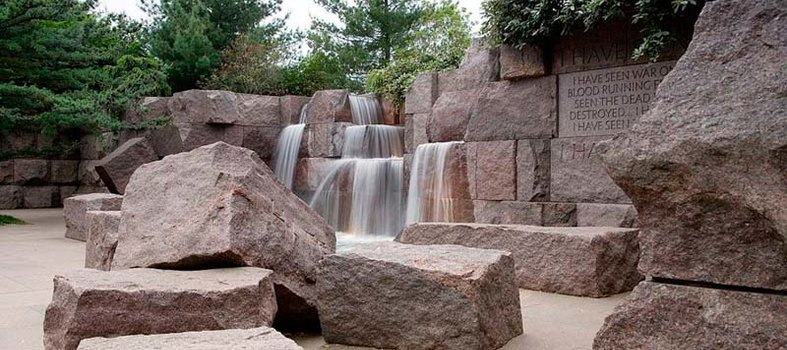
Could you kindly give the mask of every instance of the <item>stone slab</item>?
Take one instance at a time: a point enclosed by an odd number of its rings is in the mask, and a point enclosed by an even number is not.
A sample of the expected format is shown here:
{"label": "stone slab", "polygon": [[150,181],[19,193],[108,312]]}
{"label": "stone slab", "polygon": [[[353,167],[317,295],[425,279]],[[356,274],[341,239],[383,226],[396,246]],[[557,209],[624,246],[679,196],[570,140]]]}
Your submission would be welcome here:
{"label": "stone slab", "polygon": [[301,96],[287,95],[281,97],[280,101],[281,105],[281,110],[282,118],[286,121],[285,124],[298,124],[300,121],[300,116],[303,109],[306,104],[308,104],[312,97],[305,96]]}
{"label": "stone slab", "polygon": [[245,267],[240,268],[187,271],[140,269],[107,272],[89,269],[82,269],[55,276],[52,301],[47,308],[44,323],[44,344],[46,350],[75,350],[82,339],[97,337],[109,337],[138,334],[155,334],[270,326],[277,309],[270,270]]}
{"label": "stone slab", "polygon": [[14,183],[28,185],[44,185],[49,183],[50,179],[50,161],[42,159],[15,159],[13,168],[14,174]]}
{"label": "stone slab", "polygon": [[240,125],[279,127],[289,124],[289,121],[284,119],[282,112],[281,99],[277,96],[266,96],[250,94],[237,94],[238,98],[237,102],[238,104],[239,120],[233,124]]}
{"label": "stone slab", "polygon": [[492,141],[488,142],[466,142],[468,169],[467,168],[471,199],[490,200],[515,200],[517,191],[516,141]]}
{"label": "stone slab", "polygon": [[331,123],[311,123],[306,126],[305,134],[308,152],[308,156],[314,158],[337,158],[341,156],[344,143],[344,130],[353,124],[344,122],[338,123],[329,122]]}
{"label": "stone slab", "polygon": [[82,241],[87,240],[89,226],[86,215],[87,211],[119,211],[121,208],[123,196],[112,194],[95,193],[75,196],[68,198],[64,201],[64,209],[63,214],[66,225],[66,230],[65,237]]}
{"label": "stone slab", "polygon": [[78,180],[78,174],[79,160],[51,160],[51,184],[75,184]]}
{"label": "stone slab", "polygon": [[546,139],[517,140],[516,165],[517,192],[516,199],[520,201],[550,201],[551,141]]}
{"label": "stone slab", "polygon": [[426,114],[430,113],[433,106],[438,97],[438,74],[434,73],[423,73],[417,76],[405,98],[405,114]]}
{"label": "stone slab", "polygon": [[118,232],[121,216],[121,211],[86,211],[85,216],[88,230],[87,235],[85,253],[85,263],[83,267],[106,271],[110,270],[118,240]]}
{"label": "stone slab", "polygon": [[593,346],[593,350],[646,349],[684,349],[707,350],[760,349],[787,349],[787,296],[656,283],[652,282],[641,282],[634,290],[629,299],[615,309],[614,313],[607,317],[604,324],[597,334]]}
{"label": "stone slab", "polygon": [[259,327],[250,329],[239,329],[212,331],[190,332],[155,335],[137,335],[112,338],[92,338],[81,341],[77,350],[215,350],[302,350],[304,349],[271,327]]}
{"label": "stone slab", "polygon": [[175,93],[168,101],[168,108],[175,123],[188,123],[201,124],[205,123],[214,124],[234,124],[240,121],[241,117],[238,104],[238,95],[229,91],[209,90],[190,90]]}
{"label": "stone slab", "polygon": [[626,204],[632,203],[630,198],[613,182],[599,156],[598,146],[600,142],[608,140],[609,136],[596,136],[594,137],[570,138],[560,138],[551,140],[550,193],[550,200],[562,202],[580,202]]}
{"label": "stone slab", "polygon": [[511,252],[516,264],[518,287],[528,289],[580,296],[603,297],[631,290],[643,277],[636,271],[639,252],[636,229],[572,227],[563,228],[517,225],[459,224],[437,223],[419,223],[406,227],[396,241],[411,244],[454,244],[487,249],[497,249]]}
{"label": "stone slab", "polygon": [[415,349],[497,349],[522,332],[522,326],[517,291],[514,280],[514,262],[506,252],[445,245],[421,246],[384,242],[359,245],[350,251],[329,256],[321,262],[318,283],[320,314],[324,337],[327,342],[382,348]]}
{"label": "stone slab", "polygon": [[316,92],[309,103],[307,109],[307,124],[315,123],[352,122],[352,116],[349,99],[349,92],[346,90],[322,90]]}
{"label": "stone slab", "polygon": [[429,113],[425,114],[419,114],[407,115],[405,121],[405,153],[413,154],[418,146],[429,142],[427,130],[429,119]]}
{"label": "stone slab", "polygon": [[633,205],[621,204],[577,203],[577,226],[584,226],[613,227],[638,227],[637,213],[636,209]]}
{"label": "stone slab", "polygon": [[655,98],[656,90],[663,79],[674,67],[675,61],[654,63],[580,72],[559,75],[559,104],[558,109],[559,137],[614,135],[625,131],[648,110],[651,103]]}
{"label": "stone slab", "polygon": [[464,139],[471,113],[474,109],[481,91],[476,89],[471,90],[465,90],[448,92],[442,93],[436,101],[429,118],[427,129],[428,138],[430,142],[437,142],[460,141]]}
{"label": "stone slab", "polygon": [[146,139],[141,137],[129,140],[101,160],[95,165],[95,169],[104,184],[112,193],[123,194],[128,183],[135,170],[146,163],[157,161],[159,158],[154,149]]}
{"label": "stone slab", "polygon": [[516,80],[539,77],[546,74],[546,69],[544,63],[543,52],[538,46],[529,45],[521,49],[517,49],[505,44],[500,46],[500,74],[502,79],[507,80]]}

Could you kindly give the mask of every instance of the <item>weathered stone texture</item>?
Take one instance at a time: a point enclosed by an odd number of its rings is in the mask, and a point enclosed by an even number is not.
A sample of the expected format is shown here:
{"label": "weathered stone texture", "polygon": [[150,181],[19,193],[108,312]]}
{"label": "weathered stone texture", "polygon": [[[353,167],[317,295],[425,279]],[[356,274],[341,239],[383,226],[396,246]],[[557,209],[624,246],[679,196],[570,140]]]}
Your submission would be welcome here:
{"label": "weathered stone texture", "polygon": [[0,188],[0,209],[14,209],[19,208],[22,202],[23,196],[22,187],[13,185],[2,185]]}
{"label": "weathered stone texture", "polygon": [[507,80],[518,80],[528,78],[533,78],[542,76],[546,74],[542,50],[538,46],[529,45],[519,50],[507,45],[501,45],[500,50],[500,74],[502,79]]}
{"label": "weathered stone texture", "polygon": [[60,205],[60,194],[59,187],[55,186],[22,186],[23,193],[22,208],[49,208]]}
{"label": "weathered stone texture", "polygon": [[185,151],[189,151],[197,148],[206,145],[220,141],[223,141],[226,127],[215,125],[211,125],[199,123],[175,123],[178,129],[182,140]]}
{"label": "weathered stone texture", "polygon": [[14,178],[13,159],[11,160],[0,161],[0,184],[12,184]]}
{"label": "weathered stone texture", "polygon": [[318,158],[335,158],[341,156],[344,143],[344,131],[352,123],[311,123],[306,126],[305,136],[307,140],[308,153],[309,157]]}
{"label": "weathered stone texture", "polygon": [[550,140],[543,139],[517,140],[516,164],[517,192],[517,200],[522,201],[548,201],[550,198],[550,187],[551,145]]}
{"label": "weathered stone texture", "polygon": [[349,99],[349,93],[345,90],[324,90],[316,92],[309,103],[307,110],[308,119],[307,123],[321,123],[344,122],[352,122],[352,116]]}
{"label": "weathered stone texture", "polygon": [[444,93],[438,98],[430,115],[427,128],[428,137],[430,142],[460,141],[464,139],[470,117],[470,114],[477,102],[480,90],[464,90]]}
{"label": "weathered stone texture", "polygon": [[82,241],[86,241],[88,234],[88,222],[86,216],[86,212],[91,211],[120,211],[123,200],[123,196],[112,194],[95,193],[70,197],[64,201],[64,216],[66,227],[65,237]]}
{"label": "weathered stone texture", "polygon": [[[111,268],[153,267],[183,269],[203,268],[217,266],[255,266],[275,270],[274,282],[301,298],[301,302],[313,306],[313,283],[316,264],[324,255],[332,253],[335,248],[334,232],[321,217],[280,183],[272,172],[253,151],[219,142],[188,152],[170,156],[160,161],[144,165],[134,173],[127,189],[119,232],[119,242]],[[280,298],[279,307],[284,310],[296,303]]]}
{"label": "weathered stone texture", "polygon": [[414,153],[418,146],[429,142],[427,130],[429,119],[429,113],[425,114],[415,114],[407,116],[405,122],[405,152],[410,154]]}
{"label": "weathered stone texture", "polygon": [[279,96],[265,96],[249,94],[237,94],[238,109],[240,118],[235,124],[240,125],[266,126],[271,127],[280,127],[290,123],[282,115],[282,108]]}
{"label": "weathered stone texture", "polygon": [[552,76],[513,82],[505,81],[491,83],[477,95],[478,99],[477,103],[472,109],[464,140],[471,141],[512,140],[534,138],[550,138],[556,135],[557,122],[556,103],[556,78]]}
{"label": "weathered stone texture", "polygon": [[633,205],[619,204],[577,203],[577,226],[591,226],[614,227],[638,227],[637,220],[637,213],[636,209]]}
{"label": "weathered stone texture", "polygon": [[593,346],[593,350],[644,349],[686,349],[709,350],[758,349],[787,349],[787,296],[755,293],[645,282],[641,282],[625,303],[619,305],[611,315],[606,318],[605,323],[597,334]]}
{"label": "weathered stone texture", "polygon": [[143,97],[135,107],[128,110],[123,117],[124,121],[134,123],[156,119],[169,117],[170,112],[168,107],[169,97]]}
{"label": "weathered stone texture", "polygon": [[72,184],[78,182],[78,174],[79,160],[51,160],[51,183],[56,184]]}
{"label": "weathered stone texture", "polygon": [[300,121],[300,116],[302,111],[304,107],[311,99],[311,97],[303,96],[298,96],[288,95],[286,96],[282,96],[280,100],[281,106],[281,112],[283,120],[288,121],[284,124],[298,124]]}
{"label": "weathered stone texture", "polygon": [[473,222],[488,224],[512,224],[535,225],[542,225],[543,221],[542,214],[544,206],[539,203],[511,201],[487,201],[477,200],[472,202],[474,203],[474,218]]}
{"label": "weathered stone texture", "polygon": [[77,350],[149,350],[153,349],[160,350],[240,350],[244,349],[255,350],[302,350],[304,349],[271,327],[259,327],[250,329],[236,329],[213,331],[190,332],[154,335],[136,335],[113,338],[92,338],[81,341]]}
{"label": "weathered stone texture", "polygon": [[455,244],[478,248],[503,250],[511,252],[516,264],[518,286],[522,288],[557,293],[582,296],[603,297],[631,290],[642,278],[636,269],[639,252],[636,229],[603,228],[558,228],[517,225],[419,223],[407,227],[396,241],[411,244]]}
{"label": "weathered stone texture", "polygon": [[55,276],[53,298],[46,311],[44,322],[44,344],[46,350],[75,350],[82,339],[97,337],[110,337],[137,334],[158,334],[194,331],[260,327],[271,325],[277,309],[270,270],[246,267],[239,268],[193,271],[181,271],[142,269],[108,272],[89,269],[83,269]]}
{"label": "weathered stone texture", "polygon": [[190,90],[176,93],[168,100],[168,107],[175,123],[199,123],[222,124],[233,124],[238,123],[241,119],[238,103],[238,96],[234,93],[226,91],[210,90]]}
{"label": "weathered stone texture", "polygon": [[102,181],[112,193],[123,194],[131,176],[137,168],[144,164],[158,160],[158,156],[153,148],[145,138],[136,138],[128,141],[101,160],[95,165],[95,169]]}
{"label": "weathered stone texture", "polygon": [[48,184],[50,180],[50,161],[42,159],[14,159],[14,182],[18,184],[33,185],[39,185]]}
{"label": "weathered stone texture", "polygon": [[329,256],[321,262],[318,282],[320,317],[326,342],[384,348],[415,349],[496,349],[523,332],[518,294],[514,279],[514,263],[510,256],[504,252],[453,246],[420,246],[387,242],[361,245],[347,252]]}
{"label": "weathered stone texture", "polygon": [[417,76],[405,98],[405,114],[429,114],[438,96],[438,74],[434,73],[423,73]]}
{"label": "weathered stone texture", "polygon": [[440,72],[438,76],[438,82],[439,96],[448,92],[481,88],[490,82],[499,81],[499,50],[496,48],[491,48],[481,39],[475,39],[469,49],[467,50],[459,68],[451,71],[444,72]]}
{"label": "weathered stone texture", "polygon": [[110,132],[106,132],[108,133],[85,135],[80,140],[80,158],[83,160],[98,160],[104,157],[117,147],[117,138],[115,134]]}
{"label": "weathered stone texture", "polygon": [[787,291],[787,132],[787,58],[787,36],[783,35],[787,24],[787,7],[779,0],[759,0],[750,2],[716,1],[706,4],[696,25],[694,37],[687,51],[660,86],[652,109],[635,124],[630,131],[615,138],[601,153],[611,176],[632,198],[639,213],[643,254],[639,267],[645,274],[658,277]]}
{"label": "weathered stone texture", "polygon": [[572,202],[615,203],[627,204],[632,202],[608,174],[599,156],[598,144],[609,137],[601,137],[561,138],[551,140],[550,193],[551,201]]}
{"label": "weathered stone texture", "polygon": [[303,158],[298,161],[293,182],[293,188],[298,190],[307,191],[315,191],[319,186],[326,175],[335,164],[336,160],[321,158]]}
{"label": "weathered stone texture", "polygon": [[87,211],[85,214],[85,220],[87,224],[87,234],[85,256],[85,267],[100,270],[109,271],[111,268],[111,264],[117,244],[118,238],[118,231],[121,215],[121,211]]}
{"label": "weathered stone texture", "polygon": [[471,199],[494,200],[516,200],[516,185],[517,181],[516,160],[516,141],[493,141],[491,142],[475,142],[467,143],[468,180],[469,180]]}

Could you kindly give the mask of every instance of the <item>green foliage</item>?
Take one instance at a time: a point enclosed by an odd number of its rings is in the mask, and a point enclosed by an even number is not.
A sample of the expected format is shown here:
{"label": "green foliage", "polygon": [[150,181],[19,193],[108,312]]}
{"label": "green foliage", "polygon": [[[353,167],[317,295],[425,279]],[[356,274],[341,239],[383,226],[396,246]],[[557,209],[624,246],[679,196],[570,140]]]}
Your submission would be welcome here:
{"label": "green foliage", "polygon": [[697,12],[703,0],[485,0],[483,6],[486,18],[483,28],[484,34],[496,42],[509,44],[518,48],[529,44],[543,46],[561,35],[565,35],[576,29],[584,28],[588,30],[600,23],[617,18],[630,18],[632,22],[642,28],[643,39],[633,53],[633,58],[646,57],[655,62],[661,52],[671,41],[675,40],[675,29],[669,25],[672,21],[688,14]]}
{"label": "green foliage", "polygon": [[95,0],[7,0],[0,3],[0,134],[16,131],[43,132],[50,136],[61,134],[76,135],[118,125],[118,116],[134,101],[144,95],[156,95],[168,92],[160,64],[145,53],[138,40],[141,33],[141,26],[120,15],[102,16],[94,12]]}
{"label": "green foliage", "polygon": [[[212,80],[211,73],[221,62],[222,52],[234,46],[236,51],[242,46],[250,42],[236,42],[239,36],[245,34],[258,37],[262,43],[275,36],[285,24],[281,19],[265,24],[261,22],[278,11],[281,0],[164,0],[142,0],[143,7],[152,19],[149,29],[150,33],[150,46],[153,54],[166,63],[170,86],[175,91],[180,91],[197,88],[200,81]],[[225,58],[236,55],[236,52],[224,52]]]}
{"label": "green foliage", "polygon": [[28,224],[24,221],[19,219],[12,216],[6,215],[0,215],[0,226],[7,225],[21,225]]}
{"label": "green foliage", "polygon": [[427,3],[423,10],[422,15],[412,29],[407,33],[405,41],[397,50],[393,60],[386,67],[371,71],[367,78],[367,91],[384,95],[390,99],[397,107],[404,102],[404,97],[418,74],[425,72],[434,72],[457,67],[460,63],[465,51],[470,46],[470,24],[467,13],[460,9],[456,3],[450,0],[444,0],[436,3]]}
{"label": "green foliage", "polygon": [[393,58],[397,50],[407,39],[407,35],[421,18],[423,10],[422,5],[423,1],[411,0],[360,0],[351,2],[346,0],[317,0],[326,10],[338,17],[339,24],[316,19],[308,36],[313,52],[323,55],[323,59],[331,60],[355,83],[346,88],[355,88],[362,87],[363,77],[370,70],[385,67]]}

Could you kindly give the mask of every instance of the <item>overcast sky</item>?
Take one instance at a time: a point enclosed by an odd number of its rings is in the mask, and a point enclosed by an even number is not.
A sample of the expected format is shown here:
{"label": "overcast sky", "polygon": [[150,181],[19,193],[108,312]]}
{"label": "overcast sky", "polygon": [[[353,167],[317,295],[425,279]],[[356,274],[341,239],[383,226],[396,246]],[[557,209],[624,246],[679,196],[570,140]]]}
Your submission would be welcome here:
{"label": "overcast sky", "polygon": [[[329,14],[312,0],[284,0],[282,6],[282,12],[290,14],[288,23],[291,28],[296,29],[309,29],[312,17],[321,18],[327,18]],[[133,18],[140,19],[146,16],[138,7],[138,0],[99,0],[100,7],[108,11],[125,13]],[[458,0],[460,6],[465,7],[467,11],[471,14],[471,19],[475,24],[475,31],[479,27],[481,20],[481,6],[482,0]]]}

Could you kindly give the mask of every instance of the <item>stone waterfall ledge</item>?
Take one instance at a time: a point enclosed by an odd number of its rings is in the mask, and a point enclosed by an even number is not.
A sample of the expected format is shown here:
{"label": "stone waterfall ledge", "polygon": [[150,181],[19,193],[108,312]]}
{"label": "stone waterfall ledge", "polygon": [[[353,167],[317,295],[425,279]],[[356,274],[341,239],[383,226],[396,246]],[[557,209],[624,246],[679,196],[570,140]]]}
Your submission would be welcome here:
{"label": "stone waterfall ledge", "polygon": [[580,296],[603,297],[631,290],[643,278],[637,271],[639,249],[636,229],[585,227],[549,227],[514,225],[420,223],[408,226],[396,240],[400,242],[411,244],[455,244],[478,248],[495,249],[511,252],[516,264],[517,282],[520,288]]}
{"label": "stone waterfall ledge", "polygon": [[707,350],[758,349],[787,349],[787,295],[766,294],[646,282],[641,282],[635,289],[628,301],[618,306],[613,314],[607,317],[604,325],[597,334],[593,346],[593,350],[646,349],[684,349]]}
{"label": "stone waterfall ledge", "polygon": [[137,335],[112,338],[92,338],[84,340],[79,344],[78,350],[148,350],[152,349],[161,350],[234,350],[243,349],[266,350],[304,350],[300,346],[272,328],[263,327],[248,329],[238,329],[214,331],[190,332],[155,335]]}
{"label": "stone waterfall ledge", "polygon": [[239,268],[193,271],[183,271],[140,269],[107,272],[88,269],[81,269],[54,278],[53,300],[47,308],[44,323],[44,345],[47,350],[74,350],[82,339],[96,337],[108,337],[138,334],[154,334],[270,326],[277,311],[276,299],[270,270],[246,267]]}
{"label": "stone waterfall ledge", "polygon": [[317,281],[320,317],[326,342],[382,348],[411,349],[497,349],[522,332],[522,323],[518,293],[514,279],[514,262],[506,252],[445,245],[437,246],[420,246],[387,242],[360,245],[352,250],[327,257],[321,262],[319,277]]}

